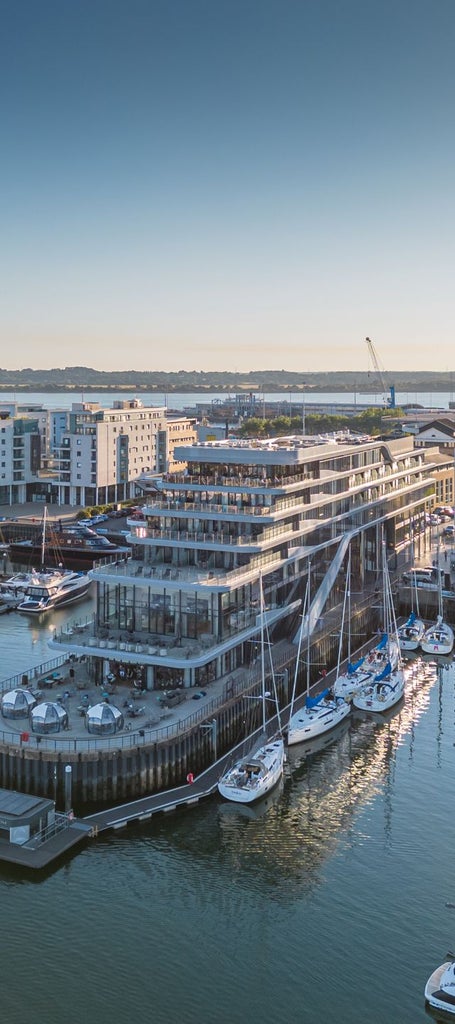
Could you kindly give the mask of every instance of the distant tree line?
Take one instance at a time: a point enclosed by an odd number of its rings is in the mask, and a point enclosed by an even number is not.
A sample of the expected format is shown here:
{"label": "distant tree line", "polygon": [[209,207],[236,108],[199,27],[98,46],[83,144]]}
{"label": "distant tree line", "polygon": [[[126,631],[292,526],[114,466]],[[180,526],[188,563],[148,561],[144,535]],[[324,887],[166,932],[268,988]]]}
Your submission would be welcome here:
{"label": "distant tree line", "polygon": [[[185,370],[170,372],[150,370],[142,371],[127,369],[120,371],[104,371],[82,366],[71,366],[63,368],[39,369],[27,368],[14,370],[0,369],[0,388],[37,391],[100,390],[117,390],[121,389],[183,393],[188,392],[252,392],[258,394],[280,392],[293,394],[329,392],[360,392],[381,395],[382,387],[376,375],[367,371],[337,371],[313,372],[277,370],[257,370],[244,373],[226,370],[217,371]],[[421,391],[453,391],[453,375],[451,371],[415,372],[410,370],[390,373],[388,377],[398,391],[411,394]]]}
{"label": "distant tree line", "polygon": [[[404,414],[399,409],[389,410],[370,408],[352,416],[347,416],[332,414],[306,414],[305,419],[305,434],[313,435],[324,434],[346,429],[357,433],[377,436],[383,432],[383,417],[396,417]],[[239,428],[237,432],[240,437],[273,437],[302,433],[302,415],[289,417],[281,415],[275,418],[265,419],[257,417],[252,417],[246,420]]]}

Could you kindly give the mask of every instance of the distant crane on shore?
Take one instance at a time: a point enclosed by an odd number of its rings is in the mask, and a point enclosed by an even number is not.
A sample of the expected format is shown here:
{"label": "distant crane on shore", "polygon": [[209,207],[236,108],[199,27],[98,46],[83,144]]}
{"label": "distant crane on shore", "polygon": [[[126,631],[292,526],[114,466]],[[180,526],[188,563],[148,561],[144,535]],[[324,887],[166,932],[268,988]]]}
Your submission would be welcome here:
{"label": "distant crane on shore", "polygon": [[385,402],[389,408],[395,409],[395,389],[394,385],[387,386],[385,375],[385,372],[381,365],[374,345],[370,338],[366,336],[365,340],[374,369],[378,375],[383,393],[385,397]]}

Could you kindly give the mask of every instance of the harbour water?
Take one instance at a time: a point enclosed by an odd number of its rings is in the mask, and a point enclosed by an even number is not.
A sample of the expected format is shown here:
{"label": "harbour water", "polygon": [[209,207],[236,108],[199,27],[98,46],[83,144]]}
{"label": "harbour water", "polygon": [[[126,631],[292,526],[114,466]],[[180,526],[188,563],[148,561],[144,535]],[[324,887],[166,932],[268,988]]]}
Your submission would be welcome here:
{"label": "harbour water", "polygon": [[[454,670],[452,662],[438,668],[416,662],[403,706],[385,721],[358,717],[327,738],[323,749],[291,749],[284,783],[262,807],[236,808],[215,798],[189,810],[100,837],[44,875],[31,877],[9,866],[0,866],[0,893],[5,941],[3,947],[3,1013],[9,1024],[33,1020],[70,1024],[94,1020],[99,1024],[124,1024],[143,1019],[162,1024],[241,1024],[251,1017],[266,1024],[296,1021],[306,1024],[417,1024],[428,1020],[422,994],[427,977],[455,942],[455,912],[445,905],[455,901],[453,788],[454,768]],[[14,613],[1,617],[2,678],[45,659],[49,625],[32,623]],[[58,614],[75,618],[75,608]]]}
{"label": "harbour water", "polygon": [[[48,393],[36,392],[0,392],[0,403],[17,402],[21,404],[30,403],[42,405],[46,408],[70,409],[73,403],[82,401],[97,403],[106,408],[111,407],[114,400],[126,400],[139,397],[144,405],[163,406],[180,411],[200,403],[207,403],[223,401],[235,397],[235,390],[230,393],[210,392],[184,393],[169,393],[128,391],[123,389],[119,392],[52,392]],[[354,404],[384,407],[384,397],[382,393],[341,392],[337,393],[319,393],[310,391],[303,392],[256,393],[259,415],[262,401],[271,402],[290,401],[294,407],[296,416],[302,410],[302,399],[309,412],[312,404]],[[449,402],[454,400],[454,392],[396,392],[396,405],[414,405],[436,410],[447,409]]]}

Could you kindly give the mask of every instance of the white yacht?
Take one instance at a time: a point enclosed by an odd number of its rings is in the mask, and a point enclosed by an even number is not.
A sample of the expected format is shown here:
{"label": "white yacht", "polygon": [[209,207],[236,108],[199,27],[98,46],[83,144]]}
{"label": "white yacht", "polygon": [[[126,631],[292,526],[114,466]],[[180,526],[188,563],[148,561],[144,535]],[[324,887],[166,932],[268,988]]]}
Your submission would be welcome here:
{"label": "white yacht", "polygon": [[425,999],[432,1008],[451,1014],[455,1014],[455,963],[452,959],[445,962],[441,965],[432,973],[425,986]]}
{"label": "white yacht", "polygon": [[[398,639],[401,650],[411,651],[416,650],[420,647],[425,631],[425,624],[420,617],[419,604],[418,574],[414,571],[413,588],[413,601],[412,610],[407,620],[398,630]],[[414,557],[414,544],[412,544],[412,553]],[[434,573],[433,567],[430,573]]]}
{"label": "white yacht", "polygon": [[409,616],[405,623],[398,629],[398,638],[400,650],[417,650],[420,646],[425,633],[425,625],[422,619],[419,618],[413,610]]}
{"label": "white yacht", "polygon": [[[261,579],[260,586],[261,629],[261,681],[262,691],[260,699],[262,699],[262,737],[259,743],[247,757],[238,760],[224,772],[218,783],[218,790],[224,798],[233,802],[246,804],[255,802],[271,791],[282,777],[284,764],[284,742],[281,734],[267,741],[266,732],[266,702],[268,696],[265,690],[264,603]],[[270,660],[271,669],[273,679],[273,664]]]}
{"label": "white yacht", "polygon": [[18,572],[0,583],[0,603],[5,604],[11,607],[16,607],[22,601],[27,590],[32,587],[45,585],[55,576],[55,572],[39,572],[33,570],[29,572]]}
{"label": "white yacht", "polygon": [[333,686],[333,692],[336,697],[342,697],[347,700],[351,700],[360,690],[371,682],[373,674],[371,669],[367,665],[367,659],[365,655],[354,663],[348,662],[346,670],[338,675]]}
{"label": "white yacht", "polygon": [[393,671],[389,663],[381,673],[376,674],[372,679],[353,696],[352,701],[355,708],[373,713],[374,712],[383,713],[399,702],[404,692],[404,669],[400,666]]}
{"label": "white yacht", "polygon": [[265,796],[278,782],[282,777],[284,761],[284,742],[280,736],[268,742],[266,740],[249,756],[238,761],[224,772],[218,783],[218,790],[223,797],[231,801],[245,804],[254,802]]}
{"label": "white yacht", "polygon": [[334,728],[347,717],[350,711],[350,703],[343,698],[333,696],[329,690],[325,690],[314,698],[307,697],[305,705],[300,711],[295,712],[290,720],[288,730],[288,744],[291,745],[313,739],[318,736]]}
{"label": "white yacht", "polygon": [[383,582],[384,616],[385,631],[380,641],[367,657],[366,663],[372,674],[367,682],[353,697],[353,704],[355,708],[371,712],[383,712],[397,704],[404,694],[404,672],[401,660],[396,622],[389,571],[387,562],[385,544],[383,544]]}
{"label": "white yacht", "polygon": [[54,608],[60,608],[76,602],[86,595],[91,584],[90,578],[84,572],[75,572],[62,570],[51,574],[46,574],[47,578],[41,580],[37,583],[31,583],[25,591],[23,599],[17,607],[18,612],[34,615],[42,614]]}
{"label": "white yacht", "polygon": [[[302,625],[300,633],[294,684],[287,735],[288,745],[299,743],[312,739],[336,727],[350,713],[350,704],[345,699],[326,689],[314,697],[310,697],[310,592],[309,583],[311,567],[310,562],[308,581],[305,599],[306,615],[302,615]],[[304,707],[294,712],[293,708],[295,696],[301,646],[304,627],[306,623],[307,643],[307,693]]]}
{"label": "white yacht", "polygon": [[[332,688],[335,697],[351,701],[353,696],[365,685],[371,680],[372,672],[371,668],[365,667],[366,656],[362,656],[353,664],[351,660],[351,549],[349,553],[340,637],[336,677]],[[347,624],[347,664],[345,670],[341,672],[341,666],[343,643],[343,636]]]}
{"label": "white yacht", "polygon": [[426,653],[437,655],[451,654],[454,644],[454,634],[453,630],[448,624],[444,622],[442,615],[438,615],[435,623],[426,630],[420,644],[422,650]]}

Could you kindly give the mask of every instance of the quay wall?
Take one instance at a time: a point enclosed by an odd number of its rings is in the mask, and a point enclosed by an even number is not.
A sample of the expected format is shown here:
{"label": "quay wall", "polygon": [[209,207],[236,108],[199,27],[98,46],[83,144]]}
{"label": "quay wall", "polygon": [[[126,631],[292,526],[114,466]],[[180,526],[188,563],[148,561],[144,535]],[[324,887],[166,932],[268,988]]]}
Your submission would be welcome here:
{"label": "quay wall", "polygon": [[[18,738],[15,743],[0,742],[0,787],[53,798],[59,806],[64,807],[65,791],[65,766],[70,765],[72,769],[72,800],[74,809],[80,813],[89,806],[100,807],[126,801],[174,787],[185,782],[188,772],[196,775],[208,767],[215,760],[214,733],[216,729],[217,757],[221,756],[260,726],[262,714],[261,700],[248,700],[237,691],[207,718],[181,733],[155,740],[140,728],[127,745],[123,736],[117,748],[114,736],[108,749],[96,748],[81,750],[41,749],[39,745],[32,747]],[[303,696],[307,685],[307,661],[310,666],[310,682],[313,692],[324,687],[324,674],[337,664],[339,645],[339,624],[328,617],[326,625],[311,640],[309,660],[303,644],[297,678],[297,693]],[[360,647],[371,637],[378,625],[378,605],[370,601],[354,611],[351,620],[352,647]],[[286,708],[281,719],[286,726],[294,678],[297,646],[288,645],[288,654],[275,674],[280,707]],[[346,641],[343,657],[348,654]]]}

